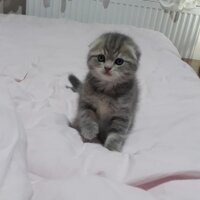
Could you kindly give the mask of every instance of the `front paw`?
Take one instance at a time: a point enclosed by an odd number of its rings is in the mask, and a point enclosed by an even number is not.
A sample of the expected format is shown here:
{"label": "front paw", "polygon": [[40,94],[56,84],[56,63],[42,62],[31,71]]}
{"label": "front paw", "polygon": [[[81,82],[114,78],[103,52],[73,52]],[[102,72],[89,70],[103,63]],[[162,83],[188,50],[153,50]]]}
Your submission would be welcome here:
{"label": "front paw", "polygon": [[97,123],[95,122],[89,122],[91,123],[84,124],[81,128],[81,135],[82,135],[84,139],[88,140],[92,140],[92,139],[96,138],[96,137],[99,132],[99,128]]}
{"label": "front paw", "polygon": [[120,152],[121,151],[125,141],[125,137],[122,136],[116,133],[110,133],[107,137],[104,145],[106,148],[112,151],[116,151]]}

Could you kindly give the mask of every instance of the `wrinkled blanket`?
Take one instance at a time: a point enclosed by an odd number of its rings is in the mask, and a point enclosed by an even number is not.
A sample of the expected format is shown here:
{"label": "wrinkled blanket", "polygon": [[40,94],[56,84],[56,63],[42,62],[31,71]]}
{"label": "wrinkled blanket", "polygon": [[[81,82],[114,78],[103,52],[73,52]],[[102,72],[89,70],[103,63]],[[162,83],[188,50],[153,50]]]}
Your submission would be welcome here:
{"label": "wrinkled blanket", "polygon": [[[0,15],[0,117],[1,121],[0,128],[0,200],[51,200],[80,199],[84,200],[101,199],[114,200],[118,199],[157,200],[179,200],[186,199],[195,200],[199,199],[200,190],[200,82],[197,76],[188,65],[181,61],[179,54],[171,42],[162,34],[154,31],[125,26],[121,26],[93,24],[86,24],[58,19],[45,19],[25,16],[5,15]],[[99,144],[83,143],[77,131],[69,127],[68,122],[75,116],[78,95],[65,87],[70,85],[67,78],[69,73],[75,73],[82,81],[87,72],[86,59],[89,43],[102,33],[107,31],[118,31],[131,36],[140,47],[142,54],[140,65],[137,74],[140,90],[139,106],[134,127],[121,153],[109,151]]]}

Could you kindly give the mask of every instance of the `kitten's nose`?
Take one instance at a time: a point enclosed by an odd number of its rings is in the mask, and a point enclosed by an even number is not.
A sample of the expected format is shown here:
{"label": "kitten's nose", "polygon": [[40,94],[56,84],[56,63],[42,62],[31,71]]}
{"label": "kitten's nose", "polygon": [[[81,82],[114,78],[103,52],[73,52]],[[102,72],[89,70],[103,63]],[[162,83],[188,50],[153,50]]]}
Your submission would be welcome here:
{"label": "kitten's nose", "polygon": [[109,72],[111,69],[112,68],[108,66],[104,66],[104,68],[105,72]]}

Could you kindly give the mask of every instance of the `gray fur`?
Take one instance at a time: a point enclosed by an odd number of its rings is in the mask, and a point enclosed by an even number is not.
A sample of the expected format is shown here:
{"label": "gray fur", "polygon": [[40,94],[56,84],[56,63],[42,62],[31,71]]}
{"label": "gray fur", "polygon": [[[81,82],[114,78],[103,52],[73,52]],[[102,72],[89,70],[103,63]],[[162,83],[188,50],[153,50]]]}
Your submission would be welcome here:
{"label": "gray fur", "polygon": [[[77,116],[71,125],[79,131],[84,140],[91,141],[96,138],[98,138],[104,146],[110,150],[121,151],[121,150],[133,124],[136,112],[139,91],[135,73],[138,67],[140,56],[140,52],[137,45],[133,41],[132,39],[125,35],[118,33],[105,33],[98,38],[91,44],[87,59],[87,63],[89,71],[83,84],[74,75],[70,75],[69,79],[73,86],[74,90],[79,92],[79,104]],[[105,62],[98,62],[98,55],[101,54],[105,56]],[[119,65],[115,63],[117,58],[121,58],[124,60],[124,64]],[[105,66],[109,68],[110,72],[106,72]]]}
{"label": "gray fur", "polygon": [[80,81],[77,77],[72,74],[70,74],[68,78],[72,85],[72,88],[71,89],[75,92],[79,92],[79,91],[81,88],[82,83]]}

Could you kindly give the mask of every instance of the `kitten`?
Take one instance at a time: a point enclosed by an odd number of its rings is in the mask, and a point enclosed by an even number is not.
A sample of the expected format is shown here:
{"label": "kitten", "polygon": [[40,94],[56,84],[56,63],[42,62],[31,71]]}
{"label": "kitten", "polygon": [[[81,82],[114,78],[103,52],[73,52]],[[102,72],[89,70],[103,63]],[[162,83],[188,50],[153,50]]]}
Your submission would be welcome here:
{"label": "kitten", "polygon": [[139,91],[135,73],[138,67],[140,56],[140,52],[138,47],[129,36],[118,33],[105,33],[98,38],[89,46],[90,48],[87,58],[87,63],[89,71],[83,84],[74,75],[70,75],[69,79],[73,87],[73,90],[79,92],[78,112],[75,119],[71,125],[79,131],[84,140],[91,141],[96,138],[98,138],[104,146],[110,150],[117,151],[121,151],[124,143],[131,129],[135,117]]}

